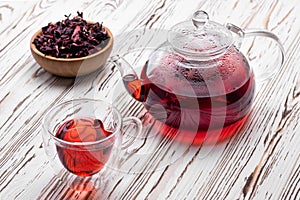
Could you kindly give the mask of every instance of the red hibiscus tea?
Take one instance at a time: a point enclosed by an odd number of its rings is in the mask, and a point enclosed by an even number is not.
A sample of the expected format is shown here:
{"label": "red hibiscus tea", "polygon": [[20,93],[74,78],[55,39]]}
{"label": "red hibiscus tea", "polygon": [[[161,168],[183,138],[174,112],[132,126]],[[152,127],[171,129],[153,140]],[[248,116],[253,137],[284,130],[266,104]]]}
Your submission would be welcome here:
{"label": "red hibiscus tea", "polygon": [[[56,137],[67,142],[71,142],[72,143],[61,144],[57,144],[56,147],[59,158],[65,168],[69,171],[79,176],[90,176],[100,171],[108,160],[109,159],[114,142],[115,137],[109,137],[113,132],[106,131],[103,124],[101,120],[92,118],[76,118],[67,121],[60,126],[57,131]],[[106,138],[108,140],[102,140]]]}
{"label": "red hibiscus tea", "polygon": [[224,55],[220,60],[217,66],[213,68],[205,68],[201,67],[189,68],[181,67],[175,63],[182,62],[182,58],[166,55],[161,62],[159,67],[150,66],[146,63],[141,74],[141,80],[133,76],[127,76],[123,77],[123,81],[127,89],[135,99],[143,102],[145,107],[152,116],[164,124],[161,132],[167,132],[168,128],[177,130],[182,135],[178,137],[181,141],[185,141],[201,143],[205,137],[211,136],[217,140],[221,140],[235,133],[236,129],[245,121],[245,117],[251,108],[254,92],[255,85],[252,71],[242,55],[236,49],[231,49],[229,53]]}

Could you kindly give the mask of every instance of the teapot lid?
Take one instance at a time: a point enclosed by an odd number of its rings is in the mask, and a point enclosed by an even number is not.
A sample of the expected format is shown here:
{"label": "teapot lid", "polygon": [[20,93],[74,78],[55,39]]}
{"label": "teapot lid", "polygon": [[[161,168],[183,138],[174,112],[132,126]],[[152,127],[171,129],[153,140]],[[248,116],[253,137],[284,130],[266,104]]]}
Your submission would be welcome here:
{"label": "teapot lid", "polygon": [[172,27],[168,35],[168,40],[176,51],[184,55],[200,58],[205,58],[205,59],[214,57],[224,53],[228,47],[232,44],[233,38],[231,32],[224,26],[218,23],[209,20],[208,14],[204,11],[198,11],[194,13],[192,20],[186,21],[179,23]]}

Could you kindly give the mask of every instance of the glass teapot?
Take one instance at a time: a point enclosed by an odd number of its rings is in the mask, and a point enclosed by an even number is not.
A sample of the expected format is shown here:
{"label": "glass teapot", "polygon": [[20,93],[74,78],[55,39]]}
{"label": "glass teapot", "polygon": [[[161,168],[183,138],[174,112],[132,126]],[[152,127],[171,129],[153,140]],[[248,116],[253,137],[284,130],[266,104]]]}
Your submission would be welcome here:
{"label": "glass teapot", "polygon": [[[250,110],[254,97],[255,84],[254,73],[247,60],[243,54],[239,50],[243,38],[250,36],[258,36],[267,37],[275,41],[280,52],[278,56],[280,59],[277,68],[282,65],[284,58],[284,53],[283,48],[277,36],[270,32],[262,30],[256,31],[245,31],[231,23],[224,26],[210,20],[207,13],[203,11],[198,11],[194,13],[192,20],[181,22],[172,27],[168,34],[168,40],[151,53],[147,62],[145,63],[140,76],[138,76],[131,65],[123,58],[119,56],[113,56],[110,62],[117,66],[121,74],[126,89],[135,99],[142,102],[147,110],[153,117],[167,125],[177,129],[194,131],[222,129],[243,119]],[[259,77],[269,78],[265,73]]]}

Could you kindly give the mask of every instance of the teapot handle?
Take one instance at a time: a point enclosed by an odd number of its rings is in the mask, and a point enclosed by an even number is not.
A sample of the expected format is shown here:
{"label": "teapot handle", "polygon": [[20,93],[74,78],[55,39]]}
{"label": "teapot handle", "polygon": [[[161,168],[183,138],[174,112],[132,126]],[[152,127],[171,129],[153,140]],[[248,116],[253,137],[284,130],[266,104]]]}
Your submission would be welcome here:
{"label": "teapot handle", "polygon": [[227,29],[228,29],[238,35],[237,47],[240,48],[242,43],[243,39],[247,37],[254,37],[259,36],[269,38],[275,41],[280,51],[279,55],[280,57],[280,61],[277,66],[275,66],[268,70],[267,68],[265,71],[260,74],[256,74],[258,82],[262,82],[270,78],[280,69],[284,62],[285,55],[284,48],[278,37],[273,33],[269,31],[265,30],[244,30],[237,26],[233,24],[227,23],[229,24],[226,24]]}

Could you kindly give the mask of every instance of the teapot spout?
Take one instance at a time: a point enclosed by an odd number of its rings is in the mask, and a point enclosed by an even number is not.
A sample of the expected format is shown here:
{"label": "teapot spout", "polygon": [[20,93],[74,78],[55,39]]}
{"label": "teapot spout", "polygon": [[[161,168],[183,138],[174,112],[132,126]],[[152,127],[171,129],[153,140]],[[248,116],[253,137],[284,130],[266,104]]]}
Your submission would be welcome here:
{"label": "teapot spout", "polygon": [[144,80],[139,78],[132,66],[123,58],[117,55],[111,58],[111,62],[117,67],[121,74],[122,79],[125,87],[128,93],[135,99],[141,102],[145,102],[146,100],[149,89],[148,89],[147,85]]}

